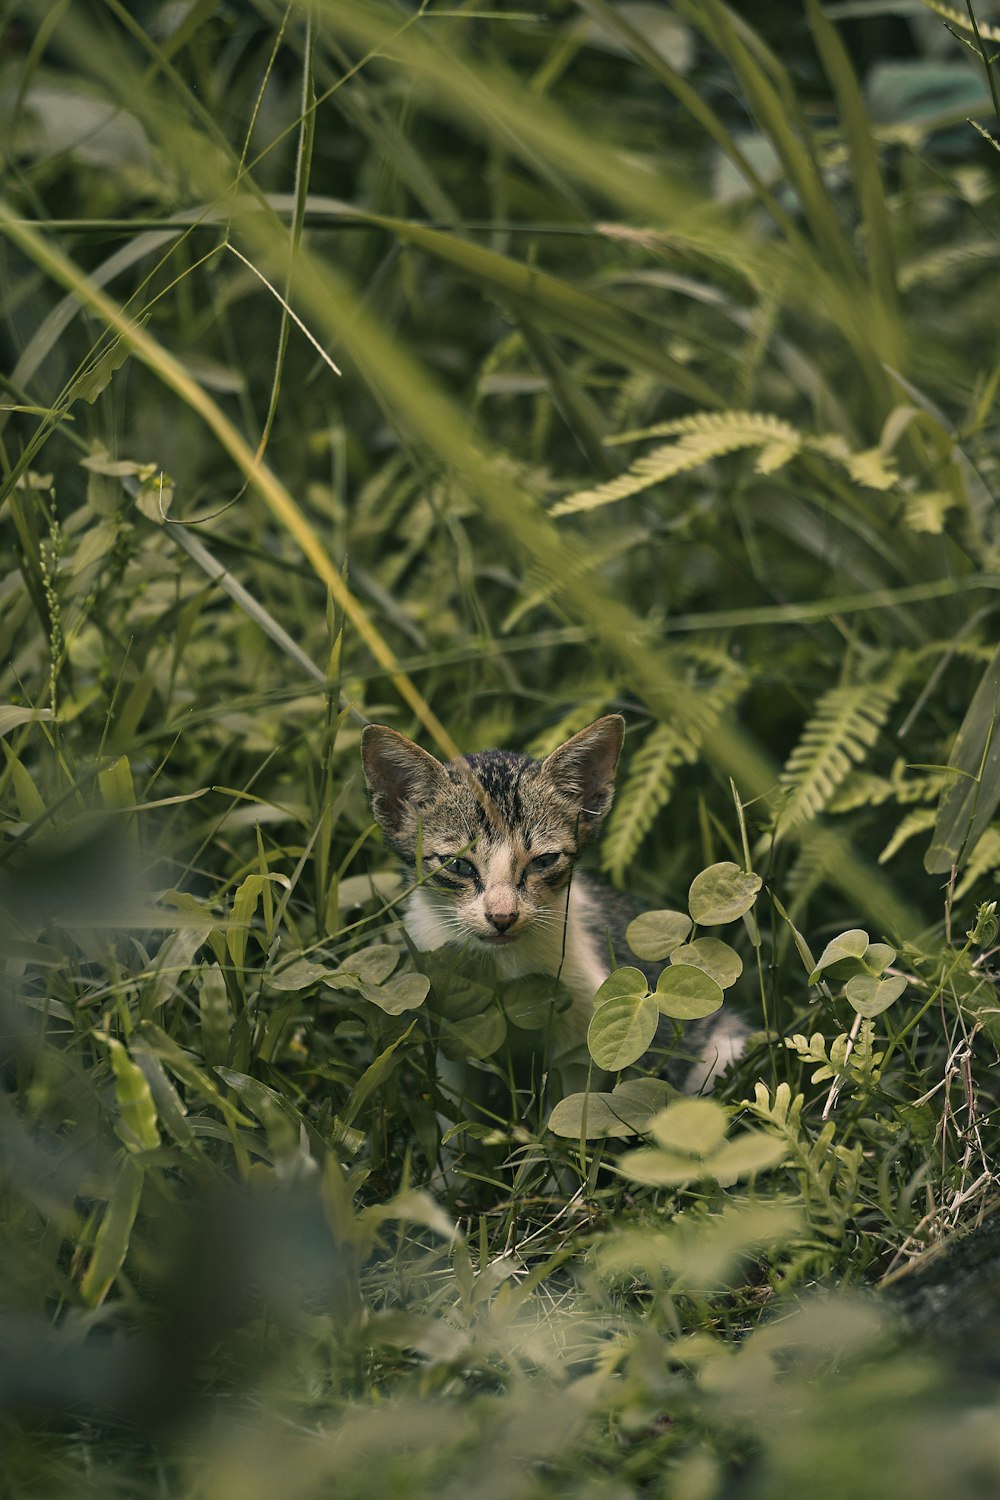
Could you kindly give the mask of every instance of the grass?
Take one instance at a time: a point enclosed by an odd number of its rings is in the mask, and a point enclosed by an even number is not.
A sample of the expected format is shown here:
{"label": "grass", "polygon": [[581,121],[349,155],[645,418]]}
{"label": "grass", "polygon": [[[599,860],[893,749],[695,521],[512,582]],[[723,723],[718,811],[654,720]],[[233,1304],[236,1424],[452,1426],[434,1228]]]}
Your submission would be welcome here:
{"label": "grass", "polygon": [[[991,17],[839,18],[810,3],[786,29],[715,3],[623,10],[596,0],[546,13],[374,5],[126,7],[110,2],[10,11],[1,62],[3,279],[0,870],[6,1050],[1,1105],[7,1494],[422,1494],[731,1496],[989,1494],[997,1486],[988,1280],[996,1196],[996,579],[996,206]],[[544,1061],[550,996],[529,985],[497,995],[407,949],[397,921],[406,890],[373,829],[360,780],[359,726],[387,721],[444,755],[500,743],[540,753],[612,709],[630,724],[615,808],[600,848],[605,876],[645,910],[690,913],[743,967],[725,997],[753,1031],[747,1053],[709,1101],[667,1108],[654,1080],[562,1104]],[[749,904],[713,924],[696,876],[733,863]],[[616,1002],[638,1025],[653,1003],[637,990]]]}

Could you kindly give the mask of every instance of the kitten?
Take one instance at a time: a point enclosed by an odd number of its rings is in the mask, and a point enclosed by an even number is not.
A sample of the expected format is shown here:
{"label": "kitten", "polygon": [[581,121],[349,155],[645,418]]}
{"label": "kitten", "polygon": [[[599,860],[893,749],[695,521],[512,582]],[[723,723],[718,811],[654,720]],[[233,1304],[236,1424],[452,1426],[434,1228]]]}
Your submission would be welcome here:
{"label": "kitten", "polygon": [[[609,973],[608,934],[620,925],[620,903],[610,892],[575,872],[576,858],[598,830],[610,808],[625,725],[619,714],[600,718],[539,761],[514,753],[490,749],[445,766],[391,727],[370,724],[362,735],[362,758],[374,816],[393,850],[416,875],[418,864],[424,879],[408,900],[404,926],[419,952],[455,946],[504,981],[535,973],[557,976],[573,998],[570,1007],[555,1018],[551,1033],[554,1060],[585,1064],[587,1032],[595,993]],[[708,1073],[735,1055],[720,1034]],[[686,1087],[702,1088],[709,1075],[703,1069]]]}

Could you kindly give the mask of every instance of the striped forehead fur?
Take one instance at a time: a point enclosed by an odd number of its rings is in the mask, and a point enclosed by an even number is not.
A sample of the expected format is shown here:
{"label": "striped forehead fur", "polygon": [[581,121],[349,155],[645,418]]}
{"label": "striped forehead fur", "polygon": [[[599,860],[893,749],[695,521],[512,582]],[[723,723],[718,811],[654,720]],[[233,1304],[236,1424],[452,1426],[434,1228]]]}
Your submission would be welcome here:
{"label": "striped forehead fur", "polygon": [[598,721],[541,761],[519,753],[491,749],[466,756],[462,762],[442,765],[396,732],[375,726],[364,734],[363,752],[373,811],[394,850],[412,860],[419,844],[428,851],[438,842],[451,852],[474,843],[492,845],[511,840],[525,853],[549,843],[572,853],[609,809],[623,725],[617,715]]}

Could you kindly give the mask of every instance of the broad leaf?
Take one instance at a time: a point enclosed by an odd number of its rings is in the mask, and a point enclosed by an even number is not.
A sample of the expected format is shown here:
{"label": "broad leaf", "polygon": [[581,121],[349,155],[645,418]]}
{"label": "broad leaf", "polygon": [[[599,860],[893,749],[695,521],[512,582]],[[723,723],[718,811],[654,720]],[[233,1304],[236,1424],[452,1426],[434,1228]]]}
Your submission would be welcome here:
{"label": "broad leaf", "polygon": [[610,1092],[574,1093],[561,1100],[552,1111],[546,1127],[561,1138],[575,1139],[626,1138],[638,1133],[612,1109]]}
{"label": "broad leaf", "polygon": [[453,1061],[480,1060],[494,1054],[503,1043],[506,1036],[506,1023],[499,1006],[493,1006],[477,1014],[447,1024],[442,1034],[441,1049],[446,1058]]}
{"label": "broad leaf", "polygon": [[869,947],[869,934],[861,929],[852,929],[837,936],[828,943],[809,978],[809,984],[815,984],[822,974],[835,979],[843,979],[863,971],[862,961]]}
{"label": "broad leaf", "polygon": [[552,977],[543,975],[527,975],[503,985],[502,1004],[509,1022],[521,1030],[542,1030],[559,1014],[570,1007],[571,997],[569,991]]}
{"label": "broad leaf", "polygon": [[666,967],[659,976],[654,997],[657,1006],[662,1013],[676,1020],[692,1020],[712,1014],[720,1008],[724,999],[722,987],[703,969],[686,963]]}
{"label": "broad leaf", "polygon": [[996,742],[998,710],[1000,699],[1000,651],[998,647],[984,673],[956,736],[948,762],[957,773],[942,797],[931,843],[923,859],[927,873],[946,873],[971,851],[994,818],[1000,798],[1000,757]]}
{"label": "broad leaf", "polygon": [[751,909],[762,886],[761,877],[753,872],[748,873],[732,862],[720,862],[704,870],[693,880],[689,892],[689,910],[694,921],[700,925],[721,925],[735,920]]}
{"label": "broad leaf", "polygon": [[668,957],[671,952],[685,941],[691,929],[691,921],[686,913],[665,909],[644,913],[634,919],[627,928],[626,937],[629,946],[636,956],[646,961],[656,961]]}
{"label": "broad leaf", "polygon": [[788,1155],[788,1143],[780,1137],[759,1132],[749,1131],[725,1143],[706,1161],[706,1166],[721,1185],[728,1186],[749,1175],[779,1165]]}
{"label": "broad leaf", "polygon": [[431,983],[425,974],[407,973],[392,977],[382,984],[370,983],[362,980],[358,983],[361,994],[388,1015],[397,1015],[420,1006],[425,999]]}
{"label": "broad leaf", "polygon": [[612,1000],[627,997],[645,996],[648,989],[646,977],[639,969],[629,966],[624,966],[613,971],[601,985],[594,998],[594,1007],[599,1007]]}
{"label": "broad leaf", "polygon": [[401,958],[400,950],[391,945],[382,943],[373,945],[356,951],[345,958],[339,966],[340,972],[353,975],[370,983],[381,984],[393,971]]}
{"label": "broad leaf", "polygon": [[624,995],[601,1004],[595,1013],[588,1029],[588,1046],[594,1061],[602,1068],[610,1072],[618,1071],[634,1063],[649,1049],[656,1032],[658,1011],[655,1002],[646,995],[644,985],[642,994]]}
{"label": "broad leaf", "polygon": [[742,959],[731,946],[718,939],[707,937],[697,939],[692,943],[682,945],[670,955],[670,964],[675,965],[689,965],[703,970],[723,989],[730,987],[743,973]]}
{"label": "broad leaf", "polygon": [[693,1156],[704,1156],[716,1149],[724,1139],[728,1121],[725,1109],[714,1100],[694,1098],[680,1100],[671,1104],[651,1122],[651,1132],[659,1146]]}
{"label": "broad leaf", "polygon": [[904,992],[907,981],[902,975],[881,979],[868,975],[856,975],[848,981],[845,990],[846,997],[856,1012],[866,1019],[871,1019],[888,1009]]}

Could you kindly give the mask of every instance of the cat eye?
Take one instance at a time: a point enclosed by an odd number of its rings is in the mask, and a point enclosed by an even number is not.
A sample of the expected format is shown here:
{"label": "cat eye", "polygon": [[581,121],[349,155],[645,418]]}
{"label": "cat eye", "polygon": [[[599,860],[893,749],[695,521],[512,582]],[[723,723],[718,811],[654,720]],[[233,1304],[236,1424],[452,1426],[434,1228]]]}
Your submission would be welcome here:
{"label": "cat eye", "polygon": [[471,879],[476,878],[478,873],[476,867],[470,860],[463,858],[450,858],[446,856],[441,859],[446,868],[459,877],[465,879]]}
{"label": "cat eye", "polygon": [[552,852],[539,855],[533,858],[529,864],[529,869],[536,871],[542,871],[553,867],[560,859],[562,855],[558,852]]}

